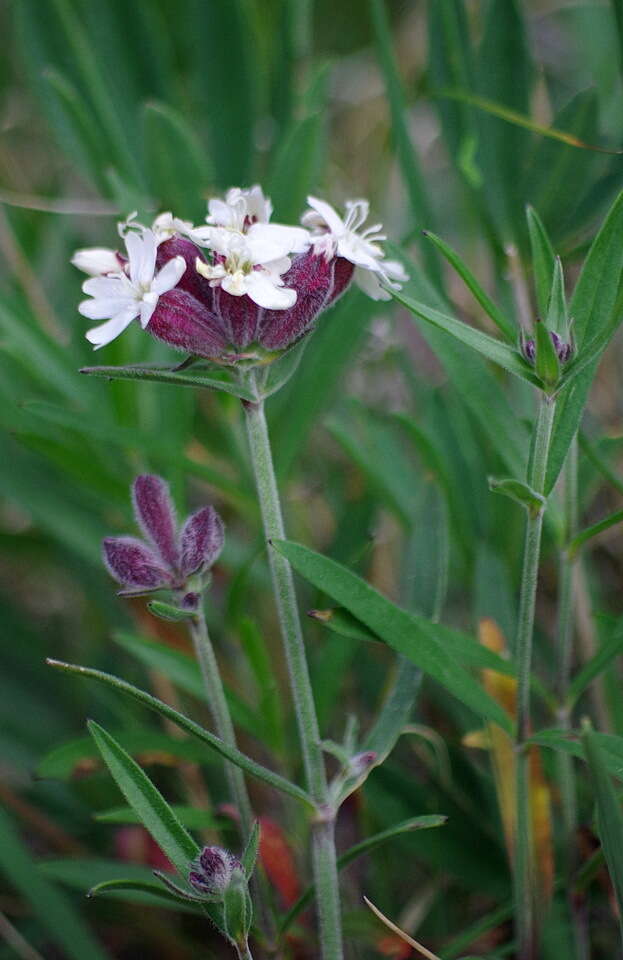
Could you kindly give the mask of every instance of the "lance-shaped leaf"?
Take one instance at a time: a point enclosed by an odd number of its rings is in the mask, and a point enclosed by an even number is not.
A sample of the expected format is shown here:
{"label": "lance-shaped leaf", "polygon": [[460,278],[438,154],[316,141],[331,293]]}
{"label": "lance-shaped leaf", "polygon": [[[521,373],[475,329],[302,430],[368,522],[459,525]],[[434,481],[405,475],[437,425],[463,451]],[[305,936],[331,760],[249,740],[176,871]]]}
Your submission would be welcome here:
{"label": "lance-shaped leaf", "polygon": [[555,263],[555,255],[549,238],[542,222],[533,207],[528,206],[526,212],[531,250],[532,257],[533,279],[538,310],[541,318],[547,315]]}
{"label": "lance-shaped leaf", "polygon": [[517,338],[517,331],[514,325],[497,306],[482,287],[459,255],[444,241],[433,233],[425,231],[424,235],[430,239],[456,271],[462,279],[479,304],[493,321],[508,341],[514,344]]}
{"label": "lance-shaped leaf", "polygon": [[[219,390],[254,403],[257,398],[249,389],[227,374],[220,375],[213,371],[211,375],[206,375],[200,372],[192,373],[165,366],[143,365],[136,365],[120,366],[98,366],[81,368],[80,373],[107,379],[136,380],[167,383],[182,386]],[[197,371],[201,368],[195,367]]]}
{"label": "lance-shaped leaf", "polygon": [[623,510],[615,512],[585,529],[573,538],[567,547],[569,558],[572,560],[576,557],[577,553],[586,542],[602,532],[623,521]]}
{"label": "lance-shaped leaf", "polygon": [[400,653],[407,657],[425,673],[427,673],[478,714],[493,720],[510,733],[512,726],[509,716],[457,662],[444,648],[432,622],[418,623],[405,611],[393,604],[360,578],[336,562],[295,543],[280,540],[272,542],[273,547],[289,561],[296,571],[316,587],[332,597]]}
{"label": "lance-shaped leaf", "polygon": [[618,906],[621,935],[623,940],[623,812],[620,801],[615,792],[596,734],[586,725],[582,738],[586,759],[592,775],[591,780],[598,808],[598,829],[608,869],[615,893]]}
{"label": "lance-shaped leaf", "polygon": [[311,797],[301,788],[253,760],[163,702],[117,677],[95,669],[48,659],[47,664],[71,674],[97,680],[131,697],[174,723],[181,728],[205,743],[213,750],[251,775],[271,785],[275,788],[312,806],[314,805]]}
{"label": "lance-shaped leaf", "polygon": [[533,370],[523,359],[517,349],[490,336],[464,322],[425,305],[398,291],[392,291],[393,297],[413,313],[439,329],[444,331],[453,337],[520,378],[533,384],[539,386],[540,382]]}
{"label": "lance-shaped leaf", "polygon": [[[443,815],[426,815],[408,819],[374,835],[353,846],[338,858],[337,865],[340,871],[355,860],[390,840],[409,832],[443,826],[448,818]],[[295,918],[302,912],[311,901],[315,892],[315,885],[310,885],[291,908],[283,919],[279,929],[280,936],[284,935],[290,927]]]}
{"label": "lance-shaped leaf", "polygon": [[171,906],[177,909],[184,908],[190,912],[198,913],[198,904],[202,902],[197,898],[190,899],[176,894],[161,884],[154,881],[126,879],[121,878],[116,880],[104,881],[93,886],[88,892],[87,897],[92,898],[103,895],[118,897],[120,893],[130,892],[145,895],[140,899],[164,906]]}
{"label": "lance-shaped leaf", "polygon": [[190,862],[197,854],[199,848],[191,836],[180,823],[167,802],[142,769],[116,741],[113,737],[94,721],[88,721],[88,728],[113,778],[126,799],[152,837],[176,868],[182,877],[186,879]]}
{"label": "lance-shaped leaf", "polygon": [[171,604],[161,601],[153,600],[146,605],[152,614],[160,619],[170,622],[181,622],[193,619],[195,615],[195,611],[189,610],[184,610]]}
{"label": "lance-shaped leaf", "polygon": [[549,331],[557,333],[561,338],[566,339],[569,334],[569,323],[565,292],[563,268],[560,258],[556,256],[551,287],[549,297],[545,325]]}
{"label": "lance-shaped leaf", "polygon": [[525,507],[528,511],[536,513],[544,508],[546,502],[545,498],[534,490],[526,483],[512,478],[502,478],[488,477],[489,489],[494,492],[501,494],[511,499]]}
{"label": "lance-shaped leaf", "polygon": [[568,707],[572,708],[589,684],[602,672],[623,649],[623,624],[619,621],[612,636],[604,643],[600,647],[596,654],[587,661],[582,668],[573,678],[568,689],[567,699]]}
{"label": "lance-shaped leaf", "polygon": [[256,820],[241,857],[241,862],[248,878],[252,876],[256,863],[259,849],[261,830],[259,821]]}
{"label": "lance-shaped leaf", "polygon": [[560,362],[556,348],[549,331],[543,323],[537,322],[535,329],[536,336],[535,351],[535,370],[546,391],[551,393],[558,384],[560,379]]}

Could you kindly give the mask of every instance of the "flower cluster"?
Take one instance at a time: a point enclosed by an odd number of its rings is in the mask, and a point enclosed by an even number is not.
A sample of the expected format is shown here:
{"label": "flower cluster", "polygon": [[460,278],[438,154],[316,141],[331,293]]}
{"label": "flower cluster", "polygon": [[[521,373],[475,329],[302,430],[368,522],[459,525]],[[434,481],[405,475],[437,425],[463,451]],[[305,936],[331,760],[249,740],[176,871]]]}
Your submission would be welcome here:
{"label": "flower cluster", "polygon": [[99,248],[76,251],[71,263],[90,275],[82,290],[90,297],[79,305],[79,312],[88,319],[105,321],[85,334],[96,350],[112,341],[136,319],[152,336],[191,356],[228,364],[243,359],[258,361],[285,350],[310,331],[318,315],[336,301],[353,280],[373,299],[385,299],[407,279],[400,263],[385,259],[381,243],[385,239],[379,224],[362,230],[370,206],[363,200],[348,202],[344,219],[326,202],[311,196],[300,227],[271,223],[272,206],[258,185],[248,189],[231,188],[223,199],[210,199],[205,224],[197,226],[164,212],[147,228],[131,217],[118,226],[125,253]]}
{"label": "flower cluster", "polygon": [[128,536],[106,538],[103,542],[103,559],[110,573],[122,585],[121,596],[132,596],[148,594],[160,590],[169,590],[177,594],[184,609],[196,609],[206,573],[216,560],[222,549],[224,541],[223,522],[212,506],[203,507],[188,518],[178,535],[175,514],[167,485],[159,476],[141,475],[135,479],[132,490],[135,518],[144,536],[144,540]]}

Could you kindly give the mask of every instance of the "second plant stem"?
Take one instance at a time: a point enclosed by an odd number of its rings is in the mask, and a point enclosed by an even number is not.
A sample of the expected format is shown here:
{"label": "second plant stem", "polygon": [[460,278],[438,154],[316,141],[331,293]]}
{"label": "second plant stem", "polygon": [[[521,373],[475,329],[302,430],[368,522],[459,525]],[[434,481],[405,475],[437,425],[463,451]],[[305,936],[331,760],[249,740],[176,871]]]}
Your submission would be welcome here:
{"label": "second plant stem", "polygon": [[[321,957],[325,960],[341,960],[343,955],[337,861],[334,834],[335,811],[330,809],[328,788],[313,694],[307,662],[292,572],[289,562],[269,546],[269,563],[297,722],[307,786],[316,803],[317,815],[312,827],[312,861],[320,928]],[[279,495],[275,475],[263,400],[244,404],[249,443],[266,541],[284,539],[285,533]]]}
{"label": "second plant stem", "polygon": [[[530,683],[536,598],[545,503],[529,508],[527,515],[517,634],[515,652],[518,679],[517,693],[516,782],[516,830],[514,868],[517,953],[518,960],[533,960],[535,953],[535,931],[533,901],[534,895],[529,750],[526,742],[530,734]],[[527,480],[529,485],[536,494],[542,497],[545,493],[547,466],[555,408],[555,400],[542,393],[535,428]]]}

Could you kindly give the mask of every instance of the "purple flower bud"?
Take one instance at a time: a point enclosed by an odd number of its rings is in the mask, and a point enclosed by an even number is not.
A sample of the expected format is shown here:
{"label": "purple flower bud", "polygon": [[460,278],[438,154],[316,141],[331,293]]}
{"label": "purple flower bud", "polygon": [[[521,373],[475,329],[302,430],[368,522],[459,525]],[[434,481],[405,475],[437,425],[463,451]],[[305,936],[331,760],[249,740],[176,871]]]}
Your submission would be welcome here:
{"label": "purple flower bud", "polygon": [[132,491],[135,515],[137,520],[147,539],[153,543],[165,564],[174,570],[179,566],[179,553],[177,543],[175,514],[166,483],[160,477],[153,475],[141,475],[135,479]]}
{"label": "purple flower bud", "polygon": [[177,349],[193,355],[210,359],[217,359],[227,348],[227,339],[223,331],[221,321],[207,309],[205,305],[188,292],[177,287],[161,296],[146,329],[158,339]]}
{"label": "purple flower bud", "polygon": [[188,576],[200,570],[207,569],[214,563],[223,548],[224,538],[223,522],[213,507],[208,506],[199,510],[188,518],[183,528],[181,536],[181,569],[184,576]]}
{"label": "purple flower bud", "polygon": [[248,345],[257,340],[258,330],[261,318],[265,311],[250,299],[247,295],[241,296],[234,296],[217,286],[213,291],[214,312],[219,319],[225,339],[237,350],[244,350]]}
{"label": "purple flower bud", "polygon": [[105,538],[103,542],[103,559],[111,575],[122,585],[127,588],[152,590],[171,585],[172,579],[169,573],[153,550],[141,541],[132,537]]}
{"label": "purple flower bud", "polygon": [[240,861],[228,851],[222,848],[214,846],[212,847],[204,847],[197,859],[193,862],[189,875],[189,882],[198,892],[214,897],[222,898],[231,882],[234,871],[242,869]]}
{"label": "purple flower bud", "polygon": [[330,296],[333,289],[335,260],[327,260],[324,254],[317,254],[311,249],[295,258],[288,272],[284,274],[283,279],[286,286],[297,290],[297,299],[294,305],[286,310],[268,310],[264,312],[260,335],[260,343],[266,350],[284,350],[303,336],[310,328]]}
{"label": "purple flower bud", "polygon": [[196,269],[197,258],[206,261],[204,254],[192,241],[178,234],[159,244],[157,251],[156,270],[160,269],[170,260],[177,256],[182,256],[186,263],[186,269],[178,283],[174,289],[186,291],[203,305],[206,309],[210,310],[213,292],[208,280],[199,274]]}
{"label": "purple flower bud", "polygon": [[354,777],[358,777],[365,773],[375,762],[377,758],[377,753],[374,751],[366,751],[353,756],[350,761],[349,768],[350,774]]}
{"label": "purple flower bud", "polygon": [[334,277],[334,284],[328,301],[325,306],[329,306],[336,302],[346,290],[349,286],[353,278],[355,267],[352,262],[342,257],[338,257],[335,262]]}
{"label": "purple flower bud", "polygon": [[[554,346],[560,362],[564,364],[571,358],[573,351],[572,343],[564,342],[556,332],[550,330],[550,337]],[[525,357],[531,364],[534,364],[536,357],[536,346],[533,338],[523,341],[522,350]]]}

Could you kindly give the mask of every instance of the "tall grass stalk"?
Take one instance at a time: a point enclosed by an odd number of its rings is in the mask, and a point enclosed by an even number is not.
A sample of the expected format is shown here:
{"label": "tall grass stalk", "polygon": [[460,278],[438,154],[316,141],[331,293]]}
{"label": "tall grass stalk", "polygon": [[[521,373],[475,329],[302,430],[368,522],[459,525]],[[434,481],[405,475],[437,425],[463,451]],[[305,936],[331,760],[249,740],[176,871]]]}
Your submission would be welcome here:
{"label": "tall grass stalk", "polygon": [[[341,960],[343,954],[337,864],[334,834],[335,811],[330,808],[328,788],[315,706],[306,657],[291,567],[284,557],[269,549],[270,569],[296,715],[307,787],[317,804],[317,814],[312,827],[312,859],[320,928],[321,957],[325,960]],[[284,538],[284,526],[263,402],[260,398],[256,403],[245,403],[246,425],[266,541]]]}
{"label": "tall grass stalk", "polygon": [[[515,652],[518,672],[516,753],[516,831],[514,871],[518,960],[534,960],[536,945],[533,898],[534,894],[532,842],[532,825],[530,803],[529,751],[526,742],[530,734],[530,684],[535,610],[543,521],[545,504],[527,510],[527,515],[516,646]],[[555,399],[542,393],[535,427],[527,480],[534,492],[543,496],[545,490],[546,472],[555,408]]]}

